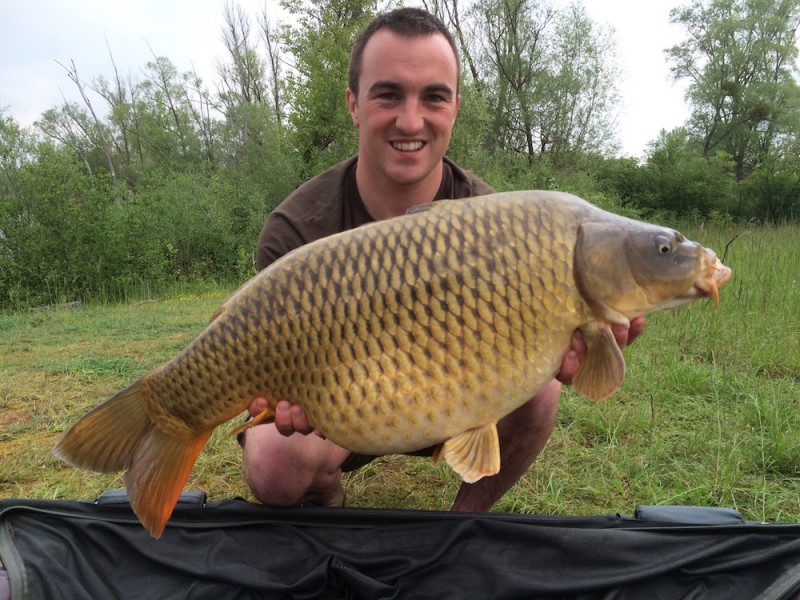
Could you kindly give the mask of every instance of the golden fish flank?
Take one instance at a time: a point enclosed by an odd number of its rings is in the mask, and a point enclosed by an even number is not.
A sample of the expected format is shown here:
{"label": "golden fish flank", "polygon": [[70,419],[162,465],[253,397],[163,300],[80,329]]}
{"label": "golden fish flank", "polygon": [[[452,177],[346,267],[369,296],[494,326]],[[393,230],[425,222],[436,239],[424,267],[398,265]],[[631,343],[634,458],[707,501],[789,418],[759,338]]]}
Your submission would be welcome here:
{"label": "golden fish flank", "polygon": [[[496,473],[500,467],[495,422],[535,395],[556,374],[574,329],[582,329],[590,351],[574,379],[576,390],[597,401],[614,393],[624,377],[624,359],[610,332],[610,323],[628,324],[630,318],[717,293],[730,274],[713,253],[669,230],[606,213],[575,197],[557,192],[513,192],[456,201],[442,201],[412,210],[410,214],[332,236],[295,250],[246,283],[223,306],[207,328],[172,361],[121,391],[80,420],[59,442],[54,453],[76,466],[102,471],[127,470],[125,481],[134,510],[154,536],[161,533],[197,456],[215,426],[243,412],[255,396],[296,401],[325,436],[353,451],[368,454],[406,452],[441,444],[441,455],[468,482]],[[256,421],[272,419],[269,412]]]}

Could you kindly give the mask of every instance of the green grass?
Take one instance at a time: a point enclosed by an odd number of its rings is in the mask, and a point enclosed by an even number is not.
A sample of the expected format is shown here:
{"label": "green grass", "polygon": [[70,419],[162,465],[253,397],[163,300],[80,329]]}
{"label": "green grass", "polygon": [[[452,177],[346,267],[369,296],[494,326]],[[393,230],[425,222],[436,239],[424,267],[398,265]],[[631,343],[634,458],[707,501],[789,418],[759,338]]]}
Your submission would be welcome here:
{"label": "green grass", "polygon": [[[734,507],[750,519],[769,521],[800,521],[800,355],[800,226],[783,225],[741,229],[708,227],[683,229],[685,234],[722,253],[730,240],[726,262],[735,271],[732,279],[722,290],[719,312],[710,301],[649,317],[644,335],[625,352],[629,370],[623,388],[607,402],[595,404],[568,390],[563,399],[556,428],[542,456],[524,477],[495,507],[501,511],[565,514],[631,513],[638,504],[689,504]],[[181,291],[154,300],[47,311],[0,314],[0,497],[91,498],[111,487],[123,487],[120,476],[87,473],[65,466],[49,453],[57,438],[87,410],[140,375],[168,360],[197,334],[231,289]],[[457,491],[459,480],[448,468],[417,457],[389,456],[345,477],[348,505],[360,507],[447,509]],[[189,487],[206,490],[213,499],[239,495],[252,498],[241,477],[240,449],[228,433],[237,422],[218,428],[194,469]]]}

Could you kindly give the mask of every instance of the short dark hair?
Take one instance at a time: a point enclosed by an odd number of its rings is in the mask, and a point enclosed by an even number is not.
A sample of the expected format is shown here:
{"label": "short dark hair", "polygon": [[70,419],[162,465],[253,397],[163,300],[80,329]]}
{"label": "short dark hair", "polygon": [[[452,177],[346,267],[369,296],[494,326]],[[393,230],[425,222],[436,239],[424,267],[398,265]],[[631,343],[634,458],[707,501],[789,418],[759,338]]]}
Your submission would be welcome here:
{"label": "short dark hair", "polygon": [[457,69],[457,87],[460,83],[461,67],[459,53],[454,38],[445,25],[438,17],[422,9],[414,8],[400,8],[380,15],[373,20],[357,37],[351,52],[348,74],[348,87],[357,97],[360,76],[362,68],[364,50],[370,38],[378,31],[382,29],[387,29],[398,35],[406,37],[428,36],[440,33],[445,37],[454,53]]}

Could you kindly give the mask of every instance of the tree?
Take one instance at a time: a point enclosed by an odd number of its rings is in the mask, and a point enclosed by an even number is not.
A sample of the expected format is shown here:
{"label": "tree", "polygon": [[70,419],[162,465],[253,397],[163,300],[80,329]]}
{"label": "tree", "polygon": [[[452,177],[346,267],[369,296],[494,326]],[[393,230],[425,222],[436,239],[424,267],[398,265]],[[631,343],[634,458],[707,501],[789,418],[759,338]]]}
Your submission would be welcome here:
{"label": "tree", "polygon": [[284,95],[282,83],[283,70],[282,65],[282,49],[274,28],[264,10],[259,21],[259,26],[261,37],[266,48],[267,55],[268,91],[270,93],[271,107],[279,126],[283,126],[286,101]]}
{"label": "tree", "polygon": [[96,291],[109,280],[117,263],[108,256],[119,248],[107,239],[107,211],[111,205],[110,174],[89,175],[71,147],[45,139],[36,144],[31,160],[22,161],[16,169],[14,194],[0,198],[0,303],[11,301],[53,302],[63,295],[75,299]]}
{"label": "tree", "polygon": [[465,31],[459,8],[459,0],[423,0],[423,5],[427,11],[437,15],[447,26],[452,33],[460,49],[461,60],[466,66],[468,72],[471,76],[473,84],[480,90],[481,83],[479,70],[474,57],[474,47],[470,37]]}
{"label": "tree", "polygon": [[109,107],[109,127],[118,131],[115,142],[118,165],[122,165],[122,172],[130,184],[133,159],[133,139],[131,135],[130,118],[131,98],[135,93],[133,84],[129,77],[127,83],[121,76],[109,46],[109,55],[114,73],[114,78],[112,82],[102,76],[98,77],[93,88],[107,103]]}
{"label": "tree", "polygon": [[710,158],[703,158],[697,150],[698,142],[693,140],[685,128],[680,128],[667,132],[662,130],[659,137],[652,145],[647,163],[642,169],[640,194],[637,200],[639,207],[655,212],[667,211],[680,215],[700,214],[707,215],[712,211],[729,212],[736,197],[736,187],[734,175],[734,165],[730,155],[720,151]]}
{"label": "tree", "polygon": [[482,88],[485,92],[492,117],[492,145],[526,155],[531,164],[535,156],[545,156],[557,163],[569,164],[577,155],[610,149],[614,138],[611,126],[616,95],[615,80],[618,74],[612,35],[592,22],[581,5],[575,3],[559,10],[548,3],[534,3],[529,0],[478,0],[471,14],[476,37],[481,43],[480,57]]}
{"label": "tree", "polygon": [[550,142],[550,153],[562,162],[570,162],[576,154],[599,153],[612,150],[616,147],[613,130],[614,108],[620,99],[615,85],[619,75],[612,32],[597,25],[587,15],[582,5],[573,3],[557,15],[553,41],[549,46],[548,61],[550,68],[542,86],[545,93],[539,108],[541,130],[547,132]]}
{"label": "tree", "polygon": [[800,139],[796,139],[793,144],[787,146],[780,154],[774,153],[768,156],[748,178],[741,183],[738,204],[733,212],[734,216],[747,218],[755,217],[764,221],[778,221],[782,219],[797,219],[800,215]]}
{"label": "tree", "polygon": [[279,38],[293,59],[292,70],[286,77],[287,102],[295,145],[307,170],[302,176],[309,176],[353,153],[357,145],[356,136],[346,105],[345,96],[350,49],[357,35],[373,17],[377,10],[377,0],[281,0],[281,6],[294,16],[295,24],[281,26]]}
{"label": "tree", "polygon": [[[12,117],[4,115],[4,109],[0,106],[0,201],[15,196],[19,193],[19,169],[32,158],[32,152],[34,145],[31,137]],[[2,239],[2,229],[0,229],[0,239]]]}
{"label": "tree", "polygon": [[73,105],[65,102],[64,107],[64,114],[69,116],[102,155],[113,181],[116,177],[115,167],[112,157],[112,146],[109,134],[102,120],[95,109],[86,91],[86,85],[79,76],[75,62],[71,61],[69,67],[62,66],[67,72],[69,77],[78,89],[91,117],[91,122],[85,118],[86,113],[79,113],[73,110]]}
{"label": "tree", "polygon": [[224,15],[223,41],[231,59],[231,63],[218,65],[221,87],[219,96],[223,106],[228,128],[238,132],[238,142],[242,148],[247,148],[251,131],[251,106],[264,106],[268,96],[265,77],[266,73],[265,63],[259,55],[255,44],[251,37],[251,25],[248,17],[241,7],[226,3]]}
{"label": "tree", "polygon": [[800,0],[694,0],[689,5],[673,9],[670,14],[671,21],[684,26],[688,35],[686,40],[668,50],[674,79],[689,79],[687,97],[693,109],[689,125],[691,134],[702,142],[702,156],[707,157],[718,151],[729,153],[736,166],[736,176],[740,181],[763,162],[776,146],[800,135],[800,89],[793,73],[797,68],[797,30],[800,25]]}
{"label": "tree", "polygon": [[537,152],[543,152],[549,142],[535,121],[537,94],[546,69],[545,32],[555,15],[555,10],[544,4],[535,9],[527,0],[480,0],[474,7],[473,17],[477,24],[479,38],[483,44],[482,61],[483,79],[488,82],[486,89],[493,120],[491,130],[495,136],[494,143],[504,149],[526,153],[531,160]]}
{"label": "tree", "polygon": [[93,154],[97,147],[93,140],[94,134],[94,127],[90,117],[77,103],[66,103],[58,109],[49,109],[43,113],[40,119],[36,124],[41,132],[54,141],[58,142],[71,149],[84,165],[88,176],[94,175]]}

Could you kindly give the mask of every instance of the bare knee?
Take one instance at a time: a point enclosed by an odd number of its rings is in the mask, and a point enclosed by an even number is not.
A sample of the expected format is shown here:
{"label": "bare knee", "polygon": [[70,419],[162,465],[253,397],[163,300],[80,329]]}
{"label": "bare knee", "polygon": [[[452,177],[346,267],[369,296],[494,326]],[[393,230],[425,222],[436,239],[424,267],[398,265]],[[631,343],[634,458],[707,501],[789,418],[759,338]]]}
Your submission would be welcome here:
{"label": "bare knee", "polygon": [[556,417],[561,396],[562,384],[554,378],[549,384],[542,389],[532,401],[528,403],[536,419],[542,422],[554,422]]}
{"label": "bare knee", "polygon": [[309,502],[330,505],[341,504],[341,464],[349,453],[334,443],[314,435],[295,434],[288,437],[282,435],[271,425],[261,425],[247,431],[243,452],[243,463],[244,477],[256,498],[262,503],[273,506],[293,506]]}
{"label": "bare knee", "polygon": [[523,430],[548,437],[554,426],[559,406],[562,386],[560,382],[554,379],[547,385],[533,398],[516,409],[506,417],[499,422],[515,432]]}

